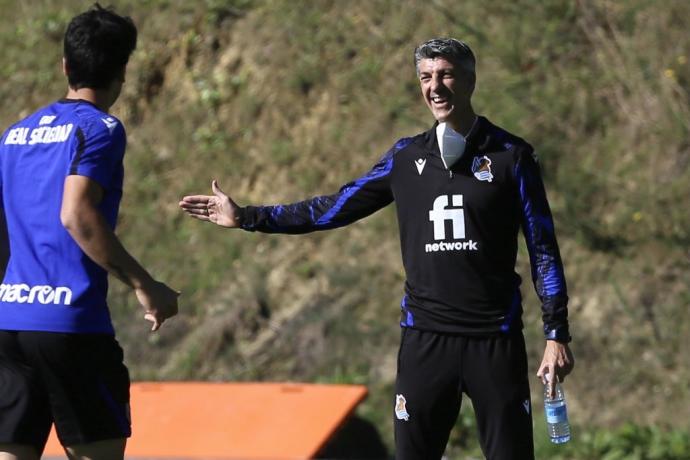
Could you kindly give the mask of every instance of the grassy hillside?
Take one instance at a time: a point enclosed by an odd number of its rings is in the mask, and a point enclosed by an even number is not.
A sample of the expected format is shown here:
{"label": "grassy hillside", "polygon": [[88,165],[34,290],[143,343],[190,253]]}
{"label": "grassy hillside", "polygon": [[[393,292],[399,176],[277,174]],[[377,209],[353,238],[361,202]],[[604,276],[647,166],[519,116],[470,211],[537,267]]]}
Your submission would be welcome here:
{"label": "grassy hillside", "polygon": [[[633,452],[635,444],[658,445],[659,458],[674,458],[670,446],[690,446],[690,359],[690,212],[690,133],[688,2],[632,0],[628,2],[559,0],[495,2],[383,1],[126,0],[113,2],[119,10],[132,15],[140,29],[139,47],[132,59],[123,96],[113,110],[129,128],[126,186],[118,232],[127,247],[161,279],[182,290],[181,314],[158,334],[149,335],[133,296],[113,280],[110,304],[134,379],[281,380],[364,383],[372,392],[359,415],[373,423],[389,446],[392,438],[389,415],[398,341],[398,307],[404,283],[394,211],[390,208],[342,230],[297,237],[226,231],[186,219],[176,208],[179,196],[207,191],[212,177],[241,204],[287,202],[331,191],[367,170],[398,138],[425,130],[433,122],[419,95],[412,62],[413,46],[432,36],[454,36],[469,41],[478,58],[478,80],[474,103],[478,112],[532,142],[540,156],[568,277],[576,370],[566,382],[570,415],[581,444],[560,453],[569,458],[603,458],[605,452]],[[1,0],[0,37],[4,59],[0,71],[0,128],[65,93],[59,66],[62,36],[68,18],[90,4],[76,1]],[[531,286],[525,249],[521,248],[519,270],[524,279],[525,319],[531,369],[535,373],[543,350],[539,307]],[[449,453],[475,451],[470,412],[464,410]],[[543,417],[535,416],[535,433],[543,432]],[[534,406],[540,399],[535,379]]]}

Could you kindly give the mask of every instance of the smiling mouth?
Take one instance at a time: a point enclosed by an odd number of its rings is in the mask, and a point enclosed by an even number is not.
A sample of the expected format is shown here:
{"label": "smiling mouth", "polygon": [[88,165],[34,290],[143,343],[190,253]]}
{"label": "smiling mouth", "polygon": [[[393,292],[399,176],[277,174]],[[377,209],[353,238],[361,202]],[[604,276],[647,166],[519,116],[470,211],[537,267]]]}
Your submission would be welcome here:
{"label": "smiling mouth", "polygon": [[437,96],[435,97],[431,97],[430,99],[434,106],[440,106],[449,105],[450,103],[449,99],[443,97],[439,97]]}

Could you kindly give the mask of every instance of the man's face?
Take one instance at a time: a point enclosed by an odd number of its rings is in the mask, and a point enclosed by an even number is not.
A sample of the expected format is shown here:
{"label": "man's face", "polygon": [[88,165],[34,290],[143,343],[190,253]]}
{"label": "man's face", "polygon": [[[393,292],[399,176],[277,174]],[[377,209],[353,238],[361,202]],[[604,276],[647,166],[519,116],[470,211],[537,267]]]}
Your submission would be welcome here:
{"label": "man's face", "polygon": [[422,59],[418,63],[420,87],[425,101],[435,119],[441,122],[451,122],[460,115],[460,111],[469,107],[470,100],[474,85],[469,79],[466,72],[464,72],[451,62],[441,57]]}

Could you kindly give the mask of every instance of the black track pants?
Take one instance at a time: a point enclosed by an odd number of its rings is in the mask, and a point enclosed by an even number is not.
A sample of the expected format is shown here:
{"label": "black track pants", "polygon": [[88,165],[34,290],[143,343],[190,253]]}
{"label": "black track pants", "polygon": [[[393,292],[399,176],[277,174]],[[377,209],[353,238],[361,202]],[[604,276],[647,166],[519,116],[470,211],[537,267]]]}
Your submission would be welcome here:
{"label": "black track pants", "polygon": [[461,403],[461,393],[466,393],[472,402],[477,420],[481,447],[487,460],[529,460],[534,458],[530,396],[524,338],[521,333],[502,336],[479,338],[445,334],[403,328],[399,353],[395,395],[394,427],[397,459],[404,460],[416,459],[421,460],[440,459],[458,415]]}

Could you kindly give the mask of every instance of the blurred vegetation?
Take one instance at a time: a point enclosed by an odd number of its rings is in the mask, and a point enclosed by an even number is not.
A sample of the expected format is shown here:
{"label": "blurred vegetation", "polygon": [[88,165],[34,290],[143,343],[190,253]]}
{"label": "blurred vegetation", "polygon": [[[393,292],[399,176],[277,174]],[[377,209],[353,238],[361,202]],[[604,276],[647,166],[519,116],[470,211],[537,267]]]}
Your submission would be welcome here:
{"label": "blurred vegetation", "polygon": [[[475,109],[528,140],[537,148],[555,218],[571,294],[570,310],[577,367],[565,383],[574,438],[568,446],[551,446],[545,438],[542,413],[534,414],[538,458],[589,459],[677,459],[689,457],[690,399],[690,213],[688,207],[690,185],[690,39],[687,32],[690,1],[606,0],[425,1],[153,0],[112,0],[119,11],[132,15],[140,29],[139,47],[129,66],[125,91],[113,111],[128,127],[126,189],[118,231],[125,244],[157,277],[182,290],[182,313],[155,335],[149,335],[132,294],[113,281],[109,303],[134,379],[284,380],[367,384],[371,394],[358,413],[377,427],[388,446],[392,445],[390,414],[398,338],[398,307],[404,282],[394,212],[391,208],[342,230],[297,237],[226,231],[183,218],[176,205],[182,194],[206,192],[213,177],[241,204],[287,202],[330,191],[367,170],[398,138],[425,130],[433,122],[420,98],[412,64],[413,46],[433,36],[454,36],[469,41],[479,59]],[[66,86],[60,71],[61,39],[67,20],[90,3],[64,0],[1,0],[0,39],[3,61],[0,71],[0,128],[63,95]],[[523,247],[518,268],[525,281],[525,321],[531,368],[535,373],[543,352],[539,307],[532,288]],[[448,449],[449,458],[480,458],[470,403],[466,401]],[[534,407],[541,405],[535,378]]]}

